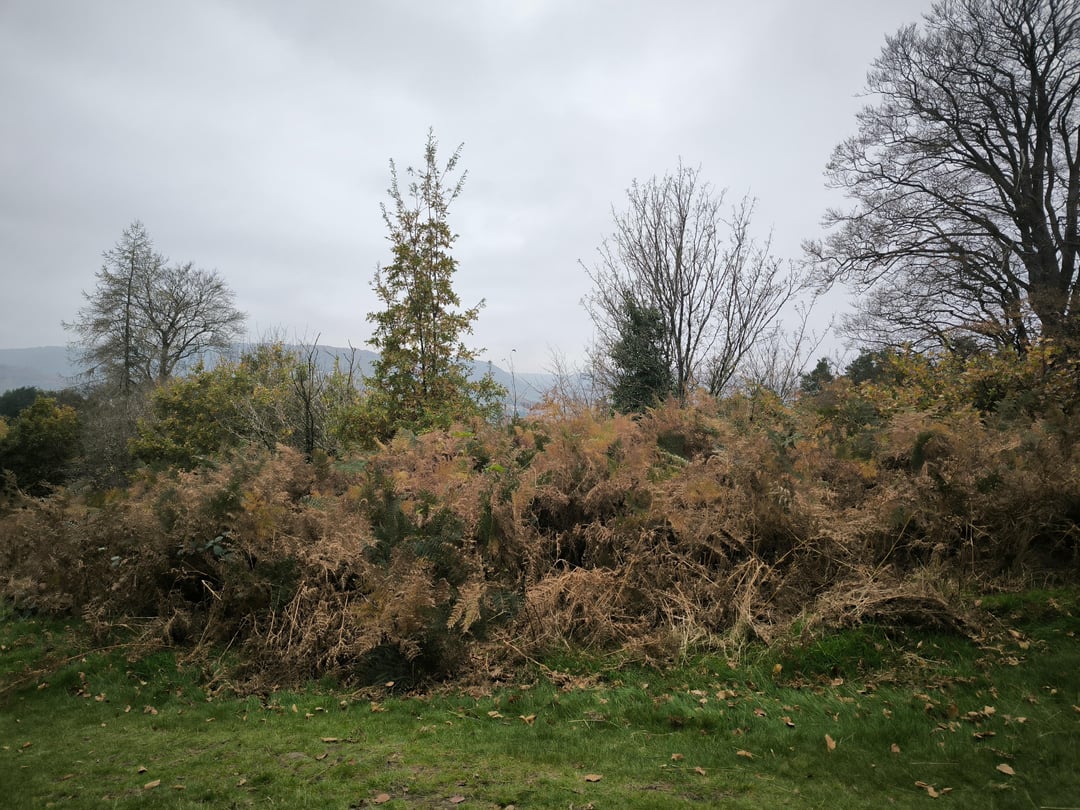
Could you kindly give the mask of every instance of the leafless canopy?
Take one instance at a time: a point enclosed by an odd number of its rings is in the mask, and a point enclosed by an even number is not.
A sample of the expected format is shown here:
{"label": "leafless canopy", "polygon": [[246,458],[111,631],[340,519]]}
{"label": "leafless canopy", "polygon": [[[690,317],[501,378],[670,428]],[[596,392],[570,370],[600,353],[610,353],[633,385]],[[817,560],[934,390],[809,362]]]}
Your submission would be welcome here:
{"label": "leafless canopy", "polygon": [[725,213],[723,192],[716,193],[700,176],[700,170],[680,164],[676,173],[630,185],[625,212],[613,211],[615,230],[599,248],[599,260],[592,269],[585,268],[595,287],[584,302],[598,333],[593,355],[602,377],[605,359],[618,338],[619,319],[628,298],[660,314],[666,335],[666,355],[670,358],[677,396],[682,400],[695,385],[704,384],[715,394],[724,389],[755,340],[766,331],[799,287],[798,279],[770,254],[770,240],[760,243],[750,234],[754,200],[747,196]]}
{"label": "leafless canopy", "polygon": [[64,326],[75,335],[73,346],[88,378],[115,385],[123,392],[146,382],[160,383],[170,378],[184,362],[209,349],[226,350],[239,333],[246,317],[234,307],[234,293],[216,271],[197,270],[192,263],[170,264],[155,251],[143,225],[137,221],[127,228],[116,246],[103,254],[104,260],[94,291],[84,294],[86,302],[74,322]]}
{"label": "leafless canopy", "polygon": [[911,25],[890,37],[868,75],[868,91],[878,99],[859,114],[859,133],[838,145],[826,169],[832,182],[857,202],[853,211],[829,210],[825,223],[835,229],[822,244],[808,244],[826,281],[852,281],[866,296],[857,328],[885,339],[948,342],[957,332],[1021,350],[1035,337],[1076,337],[1080,290],[1077,285],[1080,193],[1080,8],[1075,0],[942,0],[927,14],[921,28]]}

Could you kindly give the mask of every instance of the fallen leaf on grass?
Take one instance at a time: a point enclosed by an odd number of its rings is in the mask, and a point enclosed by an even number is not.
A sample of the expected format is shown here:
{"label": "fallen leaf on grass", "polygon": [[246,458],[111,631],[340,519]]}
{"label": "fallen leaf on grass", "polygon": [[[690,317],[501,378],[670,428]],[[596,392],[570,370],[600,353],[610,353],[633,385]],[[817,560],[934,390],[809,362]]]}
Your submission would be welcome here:
{"label": "fallen leaf on grass", "polygon": [[375,701],[370,701],[370,713],[377,713],[384,712],[387,710],[381,705]]}
{"label": "fallen leaf on grass", "polygon": [[492,710],[487,713],[487,716],[494,719],[501,719],[503,716],[497,711]]}
{"label": "fallen leaf on grass", "polygon": [[460,804],[466,800],[464,796],[456,795],[449,798],[449,802],[452,804]]}
{"label": "fallen leaf on grass", "polygon": [[996,766],[996,770],[1002,773],[1010,776],[1015,775],[1015,770],[1011,766],[1006,763],[1001,763]]}
{"label": "fallen leaf on grass", "polygon": [[916,787],[926,790],[929,796],[935,799],[952,791],[952,788],[947,787],[939,790],[932,785],[929,784],[922,781],[916,781],[915,783]]}
{"label": "fallen leaf on grass", "polygon": [[706,770],[700,766],[696,766],[693,771],[702,776],[706,776]]}
{"label": "fallen leaf on grass", "polygon": [[34,744],[30,741],[26,741],[28,742],[24,742],[21,746],[22,749],[26,749],[32,746]]}
{"label": "fallen leaf on grass", "polygon": [[684,755],[680,753],[673,753],[670,758],[671,760],[676,762],[681,761],[685,759]]}
{"label": "fallen leaf on grass", "polygon": [[601,781],[603,777],[599,774],[594,774],[590,773],[583,776],[584,781],[593,783]]}
{"label": "fallen leaf on grass", "polygon": [[824,738],[827,749],[830,752],[836,749],[836,743],[832,737],[827,733]]}
{"label": "fallen leaf on grass", "polygon": [[391,796],[386,793],[380,793],[373,798],[372,801],[375,804],[382,804],[390,800]]}
{"label": "fallen leaf on grass", "polygon": [[334,737],[320,737],[321,741],[324,743],[335,743],[340,742],[340,738]]}
{"label": "fallen leaf on grass", "polygon": [[522,715],[518,717],[527,725],[532,726],[535,721],[536,717],[535,713],[527,716]]}
{"label": "fallen leaf on grass", "polygon": [[785,716],[781,718],[782,721],[787,727],[794,728],[795,724],[789,716]]}
{"label": "fallen leaf on grass", "polygon": [[140,765],[137,769],[137,773],[142,774],[147,772],[148,770],[149,769],[145,766]]}
{"label": "fallen leaf on grass", "polygon": [[148,790],[153,789],[159,787],[161,783],[161,779],[157,779],[147,783],[143,785],[143,789]]}
{"label": "fallen leaf on grass", "polygon": [[750,759],[754,759],[754,755],[749,751],[740,749],[736,753],[736,755]]}
{"label": "fallen leaf on grass", "polygon": [[890,747],[891,753],[896,754],[900,754],[901,750],[899,744],[893,743]]}
{"label": "fallen leaf on grass", "polygon": [[754,714],[758,717],[766,717],[766,711],[759,707],[754,709]]}

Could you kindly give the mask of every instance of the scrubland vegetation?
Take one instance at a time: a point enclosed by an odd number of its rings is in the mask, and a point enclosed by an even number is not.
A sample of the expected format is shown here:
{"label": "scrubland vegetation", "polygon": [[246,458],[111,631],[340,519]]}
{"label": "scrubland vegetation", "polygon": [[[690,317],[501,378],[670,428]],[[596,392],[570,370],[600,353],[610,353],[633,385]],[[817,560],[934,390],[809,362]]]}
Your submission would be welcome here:
{"label": "scrubland vegetation", "polygon": [[752,639],[768,642],[866,622],[911,623],[977,636],[982,625],[957,595],[985,583],[1065,581],[1075,576],[1080,559],[1076,526],[1080,502],[1079,423],[1065,396],[1076,388],[1077,366],[1046,347],[1015,361],[884,355],[875,378],[856,385],[844,376],[787,405],[765,391],[667,404],[633,417],[553,399],[530,417],[492,425],[479,419],[419,434],[401,431],[388,443],[334,457],[248,442],[190,466],[144,466],[126,487],[92,491],[62,490],[42,500],[9,491],[3,518],[3,596],[16,611],[81,616],[104,637],[117,626],[137,629],[132,644],[176,646],[187,660],[203,662],[209,676],[245,691],[261,691],[329,676],[345,686],[427,684],[449,678],[495,680],[558,650],[584,649],[646,663],[676,660],[691,651],[733,649]]}
{"label": "scrubland vegetation", "polygon": [[[443,166],[430,132],[421,169],[391,170],[390,203],[382,209],[393,252],[372,283],[382,309],[368,315],[379,356],[368,377],[344,361],[328,373],[316,363],[317,349],[270,341],[204,367],[200,351],[228,345],[243,321],[222,278],[186,265],[167,266],[137,221],[110,252],[73,326],[92,385],[54,397],[21,390],[0,397],[0,727],[3,785],[31,804],[233,806],[278,802],[292,806],[823,806],[912,805],[936,798],[969,807],[1075,805],[1080,715],[1077,579],[1080,570],[1080,335],[1077,237],[1080,173],[1076,150],[1080,18],[1072,5],[1022,0],[958,0],[935,5],[925,24],[890,37],[868,80],[882,102],[860,114],[860,133],[836,149],[828,173],[861,207],[831,214],[832,235],[807,247],[807,266],[785,265],[750,234],[750,197],[725,214],[719,194],[691,168],[634,185],[591,274],[598,290],[585,303],[598,328],[586,388],[562,382],[528,415],[504,411],[506,391],[470,373],[479,352],[464,345],[483,302],[463,307],[455,292],[449,207],[462,190],[458,148]],[[783,308],[839,280],[864,293],[846,333],[863,349],[843,371],[824,358],[808,372],[807,317],[789,338],[777,324]]]}
{"label": "scrubland vegetation", "polygon": [[41,500],[9,491],[3,514],[2,765],[6,783],[30,804],[196,807],[281,802],[296,806],[739,806],[917,806],[936,796],[962,807],[1070,806],[1080,719],[1076,510],[1080,500],[1076,414],[1060,405],[1078,370],[1042,348],[1022,362],[878,357],[877,379],[854,384],[845,376],[788,405],[765,392],[665,405],[634,418],[554,399],[528,419],[453,425],[334,458],[256,444],[230,448],[188,469],[144,467],[122,489],[58,492]]}

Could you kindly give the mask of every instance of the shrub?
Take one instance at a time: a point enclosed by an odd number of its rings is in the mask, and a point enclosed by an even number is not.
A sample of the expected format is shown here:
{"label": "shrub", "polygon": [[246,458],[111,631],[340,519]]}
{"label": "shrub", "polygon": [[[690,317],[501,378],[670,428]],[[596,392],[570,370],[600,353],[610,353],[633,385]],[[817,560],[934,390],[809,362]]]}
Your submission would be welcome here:
{"label": "shrub", "polygon": [[65,480],[68,464],[78,452],[79,419],[74,408],[60,404],[51,397],[39,396],[33,404],[23,409],[7,428],[6,433],[0,441],[0,470],[7,470],[14,474],[20,487],[34,494],[42,494]]}

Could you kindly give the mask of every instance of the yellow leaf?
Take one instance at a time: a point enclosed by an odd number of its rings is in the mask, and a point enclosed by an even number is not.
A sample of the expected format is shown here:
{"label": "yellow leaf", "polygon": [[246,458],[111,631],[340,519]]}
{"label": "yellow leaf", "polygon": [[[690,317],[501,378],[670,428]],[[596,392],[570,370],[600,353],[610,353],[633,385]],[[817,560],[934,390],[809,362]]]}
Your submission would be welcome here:
{"label": "yellow leaf", "polygon": [[143,787],[144,790],[148,790],[156,788],[161,784],[161,779],[157,779],[147,783]]}
{"label": "yellow leaf", "polygon": [[494,719],[501,719],[503,716],[499,712],[492,710],[487,713],[488,716]]}
{"label": "yellow leaf", "polygon": [[522,715],[518,717],[527,725],[532,726],[535,721],[536,717],[535,713],[527,716]]}
{"label": "yellow leaf", "polygon": [[825,738],[826,747],[829,752],[833,751],[836,747],[836,743],[830,735],[826,733]]}
{"label": "yellow leaf", "polygon": [[754,759],[754,755],[749,751],[740,749],[736,753],[736,755],[750,759]]}
{"label": "yellow leaf", "polygon": [[297,704],[296,705],[295,703],[291,705],[291,711],[294,713],[298,713],[298,709]]}
{"label": "yellow leaf", "polygon": [[773,673],[775,677],[781,674],[783,668],[781,664],[778,663],[773,666]]}
{"label": "yellow leaf", "polygon": [[996,766],[996,770],[1002,773],[1010,776],[1015,775],[1015,770],[1011,766],[1006,763],[1001,763]]}

